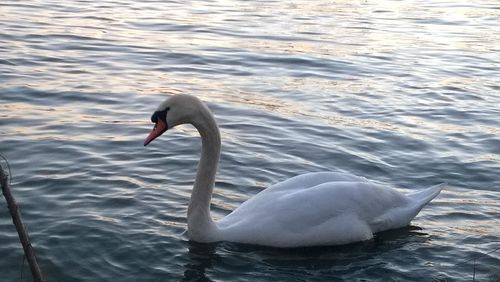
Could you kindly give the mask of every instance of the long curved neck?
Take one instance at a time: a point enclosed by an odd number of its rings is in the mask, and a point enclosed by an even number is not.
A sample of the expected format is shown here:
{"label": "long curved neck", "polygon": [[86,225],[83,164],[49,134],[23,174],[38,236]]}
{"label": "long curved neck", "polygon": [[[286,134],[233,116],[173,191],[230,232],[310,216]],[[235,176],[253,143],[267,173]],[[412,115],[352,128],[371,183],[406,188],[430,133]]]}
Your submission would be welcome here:
{"label": "long curved neck", "polygon": [[214,117],[206,106],[202,104],[199,113],[192,123],[197,129],[201,136],[202,144],[201,155],[188,209],[188,214],[187,216],[189,237],[196,241],[213,241],[215,235],[216,227],[210,215],[210,205],[220,153],[221,142],[219,130]]}

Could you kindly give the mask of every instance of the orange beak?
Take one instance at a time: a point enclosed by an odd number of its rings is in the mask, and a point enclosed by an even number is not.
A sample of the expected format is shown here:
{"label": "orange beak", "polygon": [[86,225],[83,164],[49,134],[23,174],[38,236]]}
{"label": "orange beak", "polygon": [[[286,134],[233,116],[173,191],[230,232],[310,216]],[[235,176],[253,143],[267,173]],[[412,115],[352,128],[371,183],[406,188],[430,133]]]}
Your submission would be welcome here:
{"label": "orange beak", "polygon": [[166,123],[160,119],[159,118],[157,122],[155,125],[148,136],[144,142],[144,146],[146,146],[155,139],[161,135],[166,131],[167,131],[168,127]]}

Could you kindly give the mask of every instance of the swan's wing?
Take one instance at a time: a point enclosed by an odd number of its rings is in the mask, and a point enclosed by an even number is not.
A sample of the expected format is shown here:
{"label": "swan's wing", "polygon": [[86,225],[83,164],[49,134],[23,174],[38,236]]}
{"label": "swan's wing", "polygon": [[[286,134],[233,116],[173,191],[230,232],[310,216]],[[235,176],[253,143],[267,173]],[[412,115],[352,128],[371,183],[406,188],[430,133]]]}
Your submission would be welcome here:
{"label": "swan's wing", "polygon": [[316,186],[323,183],[336,182],[369,182],[366,178],[357,176],[352,174],[345,173],[339,172],[312,172],[310,173],[302,174],[288,179],[284,181],[277,183],[265,189],[264,191],[277,191],[288,190],[286,191],[295,190],[301,190]]}
{"label": "swan's wing", "polygon": [[286,190],[282,191],[277,190],[272,193],[260,193],[246,202],[226,217],[219,221],[218,225],[227,240],[255,244],[281,246],[294,246],[339,244],[370,239],[372,234],[370,222],[392,209],[404,206],[409,202],[404,195],[393,189],[369,182],[347,182],[337,181],[324,183],[305,189],[293,191]]}

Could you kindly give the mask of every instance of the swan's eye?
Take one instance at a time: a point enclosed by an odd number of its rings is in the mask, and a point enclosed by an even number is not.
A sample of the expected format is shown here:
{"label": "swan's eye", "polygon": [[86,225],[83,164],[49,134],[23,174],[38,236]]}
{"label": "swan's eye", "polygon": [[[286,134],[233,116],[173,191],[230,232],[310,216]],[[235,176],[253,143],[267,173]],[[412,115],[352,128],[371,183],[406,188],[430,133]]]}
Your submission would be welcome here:
{"label": "swan's eye", "polygon": [[168,106],[165,110],[159,111],[155,111],[152,116],[151,119],[151,120],[153,123],[157,123],[158,121],[158,119],[160,119],[166,123],[166,117],[167,113],[170,108]]}

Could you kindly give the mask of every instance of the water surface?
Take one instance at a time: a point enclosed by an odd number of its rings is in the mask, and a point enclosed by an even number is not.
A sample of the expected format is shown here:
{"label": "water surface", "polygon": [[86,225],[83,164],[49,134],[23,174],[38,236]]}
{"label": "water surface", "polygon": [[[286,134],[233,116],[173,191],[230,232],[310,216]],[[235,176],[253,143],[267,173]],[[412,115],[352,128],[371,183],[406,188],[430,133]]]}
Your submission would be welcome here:
{"label": "water surface", "polygon": [[[190,1],[33,1],[2,1],[0,7],[0,152],[10,160],[13,177],[12,185],[48,281],[160,281],[208,279],[215,281],[324,281],[347,280],[452,281],[473,280],[496,281],[500,274],[500,227],[500,23],[500,10],[497,1]],[[176,92],[195,95],[206,101],[215,114],[223,137],[222,155],[212,206],[213,217],[220,218],[269,185],[301,173],[326,170],[350,172],[409,191],[447,181],[450,186],[421,212],[408,228],[378,234],[373,241],[345,246],[285,250],[228,243],[196,244],[187,240],[185,215],[200,148],[200,139],[189,125],[173,130],[146,148],[141,145],[152,125],[148,121],[157,104]],[[0,281],[18,281],[30,275],[27,266],[22,270],[22,251],[5,205],[0,211]]]}

